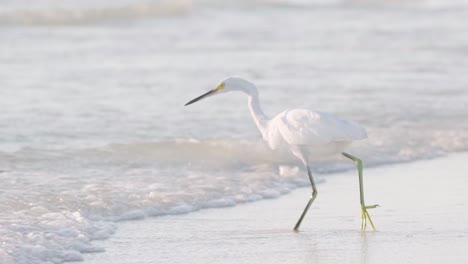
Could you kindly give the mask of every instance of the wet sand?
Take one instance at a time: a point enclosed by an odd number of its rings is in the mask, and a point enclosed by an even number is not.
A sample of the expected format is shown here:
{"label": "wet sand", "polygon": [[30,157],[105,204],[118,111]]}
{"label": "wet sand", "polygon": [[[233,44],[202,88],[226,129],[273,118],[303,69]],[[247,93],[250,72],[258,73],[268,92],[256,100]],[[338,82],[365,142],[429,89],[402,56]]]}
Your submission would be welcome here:
{"label": "wet sand", "polygon": [[96,244],[105,248],[106,252],[85,255],[85,264],[105,264],[202,263],[394,263],[468,263],[468,154],[462,153],[442,158],[368,169],[364,170],[365,196],[367,204],[381,204],[380,208],[368,210],[378,230],[373,232],[369,227],[365,233],[360,231],[360,212],[357,171],[323,176],[327,180],[317,186],[319,194],[303,223],[300,232],[295,233],[292,229],[308,199],[310,188],[300,189],[278,199],[266,200],[225,208],[208,209],[188,214],[147,219],[140,221],[121,222],[115,235],[109,240],[97,241]]}

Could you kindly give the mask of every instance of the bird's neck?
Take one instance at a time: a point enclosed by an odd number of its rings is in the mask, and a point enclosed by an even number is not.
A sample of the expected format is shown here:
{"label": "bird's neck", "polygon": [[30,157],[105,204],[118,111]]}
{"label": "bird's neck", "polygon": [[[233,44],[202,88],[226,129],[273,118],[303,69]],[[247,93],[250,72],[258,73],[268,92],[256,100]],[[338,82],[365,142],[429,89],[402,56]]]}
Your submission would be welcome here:
{"label": "bird's neck", "polygon": [[269,120],[262,110],[260,105],[258,93],[255,91],[254,91],[247,93],[248,95],[248,104],[250,111],[255,123],[260,131],[263,137],[265,138],[268,122]]}

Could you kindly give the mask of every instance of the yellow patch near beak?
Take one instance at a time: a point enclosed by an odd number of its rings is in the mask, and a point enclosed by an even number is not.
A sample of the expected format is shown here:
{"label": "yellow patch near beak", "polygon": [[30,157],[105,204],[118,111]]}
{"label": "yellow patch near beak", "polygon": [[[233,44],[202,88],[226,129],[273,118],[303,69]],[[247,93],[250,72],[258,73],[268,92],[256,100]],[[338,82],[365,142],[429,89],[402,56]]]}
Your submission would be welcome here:
{"label": "yellow patch near beak", "polygon": [[224,83],[219,84],[214,90],[217,91],[223,89],[224,89],[225,86]]}

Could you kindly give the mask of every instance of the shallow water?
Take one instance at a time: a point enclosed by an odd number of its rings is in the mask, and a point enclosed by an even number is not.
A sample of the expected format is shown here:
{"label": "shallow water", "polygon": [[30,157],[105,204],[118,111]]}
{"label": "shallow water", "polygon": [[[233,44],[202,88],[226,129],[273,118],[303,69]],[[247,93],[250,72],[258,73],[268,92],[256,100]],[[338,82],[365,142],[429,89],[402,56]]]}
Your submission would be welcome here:
{"label": "shallow water", "polygon": [[[80,252],[100,251],[89,242],[112,235],[115,221],[188,212],[208,207],[226,206],[280,195],[308,183],[297,163],[284,151],[271,152],[261,141],[260,135],[250,118],[244,94],[232,94],[211,98],[188,107],[182,107],[189,100],[214,87],[226,76],[238,75],[250,79],[258,85],[263,106],[270,116],[287,108],[302,107],[330,112],[359,122],[368,129],[369,139],[354,145],[350,151],[363,158],[367,166],[429,158],[467,149],[468,61],[468,3],[464,1],[377,1],[164,1],[122,1],[110,4],[105,1],[25,1],[3,1],[0,10],[0,149],[0,256],[2,263],[58,263],[82,258]],[[325,173],[349,168],[353,165],[341,159],[313,163],[319,177]]]}

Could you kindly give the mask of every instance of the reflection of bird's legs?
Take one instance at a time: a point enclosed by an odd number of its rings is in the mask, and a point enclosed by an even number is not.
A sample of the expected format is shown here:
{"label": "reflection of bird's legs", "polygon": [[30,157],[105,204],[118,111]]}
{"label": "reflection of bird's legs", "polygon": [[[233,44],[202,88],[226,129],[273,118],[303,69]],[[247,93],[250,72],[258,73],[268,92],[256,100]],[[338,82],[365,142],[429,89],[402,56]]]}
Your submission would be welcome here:
{"label": "reflection of bird's legs", "polygon": [[361,230],[365,230],[366,228],[367,220],[369,220],[369,222],[375,231],[375,227],[368,212],[367,213],[367,209],[370,209],[378,207],[379,205],[366,206],[364,201],[363,180],[362,166],[362,162],[360,159],[353,156],[347,153],[343,152],[342,154],[346,157],[356,162],[358,170],[359,178],[360,200],[362,210],[361,215],[362,220],[361,225]]}
{"label": "reflection of bird's legs", "polygon": [[315,199],[317,195],[317,191],[316,188],[311,171],[309,167],[309,166],[306,165],[307,172],[310,180],[312,189],[312,193],[311,197],[308,202],[302,214],[299,219],[294,228],[295,231],[298,231],[299,228],[303,219],[305,216],[309,208]]}

